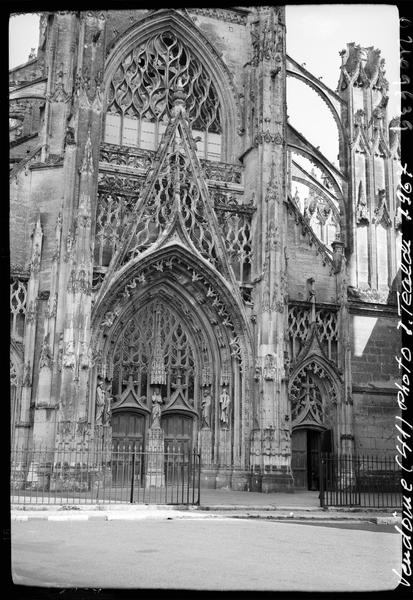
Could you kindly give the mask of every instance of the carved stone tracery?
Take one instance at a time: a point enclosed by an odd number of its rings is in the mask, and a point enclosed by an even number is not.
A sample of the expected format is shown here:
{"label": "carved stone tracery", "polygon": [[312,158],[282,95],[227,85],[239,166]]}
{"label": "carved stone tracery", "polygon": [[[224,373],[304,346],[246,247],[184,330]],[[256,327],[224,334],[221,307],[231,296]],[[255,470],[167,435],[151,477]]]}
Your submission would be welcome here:
{"label": "carved stone tracery", "polygon": [[147,175],[143,197],[134,210],[131,221],[131,231],[126,234],[129,238],[125,243],[128,250],[123,251],[123,264],[152,247],[167,232],[184,239],[184,243],[196,248],[203,257],[215,266],[218,262],[219,249],[212,225],[213,209],[206,195],[207,191],[201,179],[201,174],[187,124],[178,116],[168,126],[165,138],[152,167]]}
{"label": "carved stone tracery", "polygon": [[300,369],[291,383],[289,389],[289,395],[291,403],[291,412],[292,426],[303,425],[317,425],[323,427],[330,425],[331,412],[337,406],[338,400],[338,396],[336,388],[332,381],[330,376],[320,363],[313,359]]}
{"label": "carved stone tracery", "polygon": [[141,309],[123,331],[115,347],[113,361],[113,380],[112,393],[119,398],[130,381],[134,385],[138,397],[143,396],[148,397],[151,383],[166,387],[163,393],[169,397],[172,392],[172,385],[176,383],[178,376],[182,377],[185,386],[185,400],[189,401],[194,398],[194,380],[196,363],[194,345],[192,338],[185,324],[173,310],[163,302],[154,300]]}
{"label": "carved stone tracery", "polygon": [[194,129],[220,133],[220,107],[215,88],[208,74],[187,48],[172,31],[164,31],[137,47],[123,59],[111,81],[108,99],[108,112],[146,120],[159,122],[166,121],[171,117],[172,99],[171,93],[180,77],[184,88],[188,113]]}
{"label": "carved stone tracery", "polygon": [[[296,306],[290,306],[288,314],[289,355],[290,361],[293,362],[297,357],[304,346],[308,336],[310,328],[311,316],[311,309],[306,307]],[[316,328],[319,339],[327,357],[331,360],[337,360],[338,324],[337,312],[329,309],[318,308],[316,311]]]}
{"label": "carved stone tracery", "polygon": [[10,309],[12,317],[11,330],[11,336],[20,339],[23,335],[24,320],[27,309],[27,281],[16,278],[13,279],[10,285]]}

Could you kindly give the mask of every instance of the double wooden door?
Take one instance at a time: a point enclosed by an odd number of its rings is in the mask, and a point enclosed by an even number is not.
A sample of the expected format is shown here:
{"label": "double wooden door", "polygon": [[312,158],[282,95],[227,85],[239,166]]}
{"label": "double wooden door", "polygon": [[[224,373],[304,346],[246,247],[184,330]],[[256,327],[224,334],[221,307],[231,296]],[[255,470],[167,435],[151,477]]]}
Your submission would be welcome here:
{"label": "double wooden door", "polygon": [[[112,478],[113,484],[118,486],[127,485],[131,478],[133,457],[135,454],[135,480],[139,481],[143,477],[145,468],[145,417],[134,411],[113,413],[112,418]],[[193,447],[193,417],[177,413],[163,416],[161,420],[161,425],[164,432],[165,474],[169,481],[180,479],[183,473],[187,473]]]}

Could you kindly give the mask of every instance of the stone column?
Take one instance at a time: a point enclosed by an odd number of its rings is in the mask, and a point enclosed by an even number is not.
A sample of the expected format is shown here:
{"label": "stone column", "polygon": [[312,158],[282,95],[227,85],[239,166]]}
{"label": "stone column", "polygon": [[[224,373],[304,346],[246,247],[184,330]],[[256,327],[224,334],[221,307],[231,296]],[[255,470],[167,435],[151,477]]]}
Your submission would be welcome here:
{"label": "stone column", "polygon": [[255,280],[254,301],[256,316],[257,346],[256,351],[256,396],[260,398],[259,431],[254,432],[251,453],[251,464],[262,479],[262,490],[268,492],[291,488],[293,482],[288,454],[282,437],[288,405],[284,375],[284,316],[286,308],[285,269],[286,208],[285,204],[287,189],[285,51],[285,24],[283,7],[257,7],[255,19],[251,21],[252,50],[251,67],[251,93],[254,98],[254,111],[252,147],[245,157],[246,179],[253,188],[257,199],[257,209],[254,228],[254,255],[253,276]]}
{"label": "stone column", "polygon": [[147,451],[147,463],[145,477],[145,487],[149,488],[153,487],[157,488],[161,488],[165,487],[164,460],[164,433],[160,426],[152,426],[148,431],[146,453]]}
{"label": "stone column", "polygon": [[25,323],[24,344],[24,361],[23,384],[21,401],[20,424],[30,424],[30,407],[32,396],[33,372],[35,353],[35,342],[37,322],[37,313],[39,282],[41,255],[43,237],[43,233],[39,214],[37,218],[34,230],[32,236],[33,240],[32,253],[30,267],[30,275],[27,292],[27,307]]}

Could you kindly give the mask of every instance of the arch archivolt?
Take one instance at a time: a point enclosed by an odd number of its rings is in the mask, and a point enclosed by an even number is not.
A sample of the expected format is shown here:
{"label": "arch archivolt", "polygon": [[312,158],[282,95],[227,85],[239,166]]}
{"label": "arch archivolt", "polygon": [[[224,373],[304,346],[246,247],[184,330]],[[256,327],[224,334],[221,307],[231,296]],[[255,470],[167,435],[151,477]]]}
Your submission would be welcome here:
{"label": "arch archivolt", "polygon": [[145,256],[140,255],[130,261],[115,274],[103,297],[97,297],[92,316],[93,346],[96,347],[97,332],[112,327],[131,299],[139,296],[159,280],[174,282],[178,290],[190,292],[192,302],[212,313],[214,321],[223,325],[227,333],[232,352],[239,360],[249,363],[249,350],[252,346],[251,329],[240,301],[232,291],[222,276],[201,257],[193,255],[179,243],[173,243]]}
{"label": "arch archivolt", "polygon": [[215,49],[200,29],[196,28],[192,20],[172,9],[163,9],[150,14],[133,25],[109,46],[109,51],[106,61],[103,85],[105,92],[105,98],[107,98],[111,81],[123,58],[129,54],[137,44],[143,44],[153,37],[165,31],[170,31],[180,38],[200,64],[204,67],[209,74],[215,86],[222,112],[222,123],[224,135],[223,146],[224,157],[226,161],[231,161],[231,141],[235,139],[236,130],[241,127],[241,110],[232,74]]}
{"label": "arch archivolt", "polygon": [[[245,317],[237,307],[237,301],[220,277],[181,247],[176,246],[163,249],[145,258],[140,257],[133,266],[128,265],[127,271],[109,289],[94,310],[92,321],[92,356],[91,399],[95,396],[93,392],[99,375],[111,382],[117,378],[114,370],[119,342],[132,321],[144,315],[150,319],[156,312],[169,313],[172,321],[181,323],[192,352],[194,376],[192,381],[185,375],[182,380],[171,379],[163,390],[165,394],[164,410],[186,410],[197,416],[200,424],[202,396],[208,391],[212,398],[211,428],[215,428],[215,437],[217,441],[220,424],[219,417],[219,397],[223,386],[227,386],[234,412],[232,426],[244,432],[247,428],[245,421],[249,414],[246,375],[251,367],[252,345]],[[146,394],[142,387],[133,391],[132,395],[141,402],[141,410],[149,412],[150,406],[148,399],[150,383],[146,382]],[[172,388],[183,383],[192,393],[185,392],[185,400],[179,405],[174,404]],[[120,406],[119,400],[127,395],[126,388],[111,391],[116,397],[113,408]],[[144,360],[147,370],[148,360],[153,361],[155,342],[154,337],[150,344],[152,358]],[[94,406],[92,401],[90,416],[93,421]],[[165,358],[165,368],[169,368]]]}

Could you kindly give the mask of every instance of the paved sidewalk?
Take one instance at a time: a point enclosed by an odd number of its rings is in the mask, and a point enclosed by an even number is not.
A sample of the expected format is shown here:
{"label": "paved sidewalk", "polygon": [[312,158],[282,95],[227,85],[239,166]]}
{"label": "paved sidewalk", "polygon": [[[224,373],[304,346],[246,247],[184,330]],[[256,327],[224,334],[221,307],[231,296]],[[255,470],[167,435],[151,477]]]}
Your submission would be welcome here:
{"label": "paved sidewalk", "polygon": [[248,508],[256,508],[262,510],[270,510],[283,508],[287,509],[320,510],[319,491],[307,491],[291,493],[267,493],[234,491],[230,489],[201,489],[201,500],[200,507],[208,510],[221,508],[225,509],[229,507]]}
{"label": "paved sidewalk", "polygon": [[16,521],[41,520],[61,521],[111,520],[172,519],[208,519],[241,518],[254,519],[345,521],[365,521],[384,524],[398,524],[401,520],[401,511],[393,509],[364,509],[360,508],[322,509],[319,504],[318,492],[275,493],[267,494],[248,492],[240,492],[224,489],[217,490],[209,489],[201,489],[201,506],[148,505],[140,504],[106,504],[94,505],[78,504],[64,505],[54,504],[22,505],[12,504],[11,518]]}
{"label": "paved sidewalk", "polygon": [[284,521],[341,522],[366,522],[378,524],[391,524],[395,525],[401,523],[401,516],[385,515],[378,513],[346,513],[331,511],[312,512],[272,510],[261,511],[257,510],[228,510],[224,511],[184,510],[166,507],[150,507],[146,510],[137,510],[129,504],[129,510],[97,510],[92,507],[88,510],[11,510],[11,520],[20,522],[35,521],[54,521],[58,522],[77,521],[130,521],[153,520],[217,520],[251,519]]}

